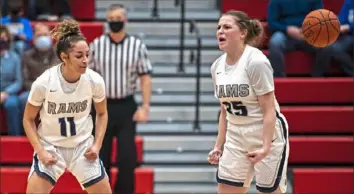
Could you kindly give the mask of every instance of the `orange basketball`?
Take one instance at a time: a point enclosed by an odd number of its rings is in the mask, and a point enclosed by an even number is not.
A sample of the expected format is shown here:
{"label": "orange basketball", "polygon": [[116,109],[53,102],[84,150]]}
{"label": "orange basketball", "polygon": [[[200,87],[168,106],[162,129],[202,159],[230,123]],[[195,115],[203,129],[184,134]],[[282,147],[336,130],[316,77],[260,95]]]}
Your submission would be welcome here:
{"label": "orange basketball", "polygon": [[302,25],[302,32],[306,41],[310,44],[316,47],[325,47],[331,44],[336,41],[340,33],[340,23],[336,15],[332,12],[328,10],[324,9],[319,9],[309,13],[305,18]]}

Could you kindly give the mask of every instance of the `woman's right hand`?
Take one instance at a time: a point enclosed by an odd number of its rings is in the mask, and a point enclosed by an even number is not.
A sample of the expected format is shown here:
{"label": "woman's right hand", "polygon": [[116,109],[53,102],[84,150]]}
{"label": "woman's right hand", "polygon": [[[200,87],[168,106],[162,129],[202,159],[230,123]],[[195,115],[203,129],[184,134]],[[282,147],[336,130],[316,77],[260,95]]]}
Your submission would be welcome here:
{"label": "woman's right hand", "polygon": [[51,165],[56,164],[57,160],[55,157],[56,156],[54,156],[47,151],[46,150],[42,150],[44,151],[40,151],[38,154],[37,152],[39,160],[46,166],[50,166]]}
{"label": "woman's right hand", "polygon": [[217,148],[215,148],[209,152],[208,157],[208,161],[210,164],[217,165],[219,162],[219,158],[220,158],[222,154],[222,150]]}

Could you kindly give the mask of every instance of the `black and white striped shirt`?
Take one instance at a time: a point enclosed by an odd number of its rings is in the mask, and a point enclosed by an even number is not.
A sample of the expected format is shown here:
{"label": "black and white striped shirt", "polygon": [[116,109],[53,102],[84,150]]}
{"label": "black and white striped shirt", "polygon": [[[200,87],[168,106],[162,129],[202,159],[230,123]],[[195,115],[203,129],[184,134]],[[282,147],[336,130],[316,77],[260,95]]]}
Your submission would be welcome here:
{"label": "black and white striped shirt", "polygon": [[90,45],[89,67],[99,73],[104,79],[106,86],[107,99],[121,99],[134,94],[136,90],[136,84],[138,76],[151,73],[152,69],[151,63],[148,58],[147,49],[142,40],[132,35],[128,35],[121,41],[117,43],[112,40],[109,34],[104,34],[94,40]]}

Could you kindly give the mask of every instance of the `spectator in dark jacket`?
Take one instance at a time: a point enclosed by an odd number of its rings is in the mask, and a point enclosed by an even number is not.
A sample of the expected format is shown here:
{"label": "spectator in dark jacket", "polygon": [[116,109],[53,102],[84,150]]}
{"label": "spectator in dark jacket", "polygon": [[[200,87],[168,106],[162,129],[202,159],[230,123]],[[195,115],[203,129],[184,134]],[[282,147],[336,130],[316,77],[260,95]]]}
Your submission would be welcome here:
{"label": "spectator in dark jacket", "polygon": [[354,41],[353,33],[354,29],[354,6],[354,0],[345,0],[341,10],[338,16],[341,24],[340,31],[340,35],[337,41],[323,50],[319,56],[323,59],[321,64],[316,64],[315,68],[314,73],[318,73],[313,76],[324,76],[328,72],[331,60],[332,59],[339,64],[346,76],[354,76],[354,67],[353,60],[350,54],[350,51],[353,51]]}
{"label": "spectator in dark jacket", "polygon": [[[285,68],[284,56],[285,52],[289,52],[297,50],[301,50],[306,52],[315,54],[319,50],[308,44],[304,39],[301,29],[302,23],[307,14],[314,10],[323,8],[323,4],[322,0],[270,0],[268,7],[268,16],[267,16],[269,28],[272,34],[271,38],[269,42],[269,58],[274,70],[274,77],[286,77]],[[321,63],[321,59],[316,56],[316,63]]]}
{"label": "spectator in dark jacket", "polygon": [[0,89],[1,95],[0,102],[1,106],[5,111],[8,128],[9,135],[18,136],[24,134],[21,131],[21,119],[20,114],[18,93],[22,87],[22,79],[20,59],[19,55],[13,51],[9,50],[11,42],[11,36],[8,30],[5,26],[0,26],[0,57],[1,61],[0,66]]}

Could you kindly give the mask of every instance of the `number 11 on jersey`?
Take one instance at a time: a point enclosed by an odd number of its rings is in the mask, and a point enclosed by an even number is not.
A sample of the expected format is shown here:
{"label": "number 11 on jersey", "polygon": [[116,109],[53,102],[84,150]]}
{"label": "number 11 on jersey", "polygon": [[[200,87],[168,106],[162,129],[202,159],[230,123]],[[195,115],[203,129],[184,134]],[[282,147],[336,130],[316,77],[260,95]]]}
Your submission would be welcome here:
{"label": "number 11 on jersey", "polygon": [[[71,136],[75,136],[76,134],[76,128],[74,120],[74,117],[68,117],[66,118],[59,118],[58,120],[60,125],[61,135],[64,136],[68,137]],[[70,133],[68,136],[67,131],[67,122],[69,123],[70,129]]]}

